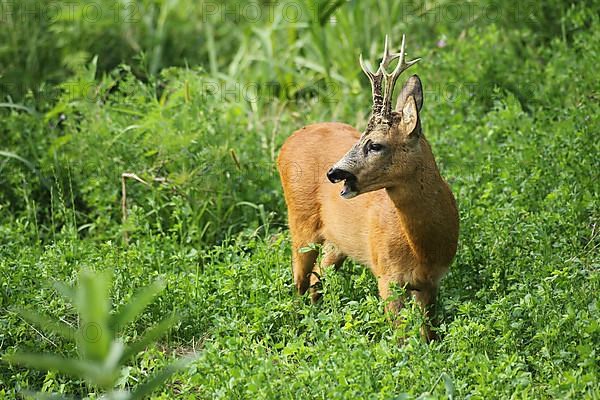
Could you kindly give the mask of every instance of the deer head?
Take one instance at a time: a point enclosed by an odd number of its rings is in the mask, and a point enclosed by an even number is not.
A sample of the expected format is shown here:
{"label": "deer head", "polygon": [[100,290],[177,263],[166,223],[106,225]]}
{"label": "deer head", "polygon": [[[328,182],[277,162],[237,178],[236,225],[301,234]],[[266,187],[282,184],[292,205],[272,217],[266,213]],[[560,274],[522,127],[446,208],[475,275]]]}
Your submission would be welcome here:
{"label": "deer head", "polygon": [[[372,113],[365,130],[356,144],[327,173],[328,179],[333,183],[345,181],[344,186],[340,194],[343,198],[349,199],[366,192],[397,186],[414,174],[418,166],[422,164],[422,157],[420,141],[420,125],[419,114],[423,101],[422,85],[418,76],[414,75],[408,79],[399,96],[394,110],[391,104],[394,87],[400,74],[421,59],[405,62],[405,36],[403,35],[400,53],[390,53],[391,45],[386,35],[383,57],[377,71],[373,73],[360,56],[361,67],[371,82],[373,102]],[[394,59],[399,59],[396,68],[389,74],[386,69]]]}

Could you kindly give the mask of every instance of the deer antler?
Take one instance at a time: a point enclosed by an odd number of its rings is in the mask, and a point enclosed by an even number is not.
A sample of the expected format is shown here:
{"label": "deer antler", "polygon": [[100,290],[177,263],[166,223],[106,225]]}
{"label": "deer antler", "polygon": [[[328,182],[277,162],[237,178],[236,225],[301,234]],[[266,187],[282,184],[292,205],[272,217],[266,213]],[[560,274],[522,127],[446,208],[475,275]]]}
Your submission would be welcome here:
{"label": "deer antler", "polygon": [[[418,62],[421,58],[406,62],[405,59],[405,35],[403,35],[400,53],[394,53],[390,52],[391,43],[387,34],[385,38],[384,54],[377,71],[373,73],[363,60],[361,53],[359,60],[362,69],[369,79],[371,83],[373,100],[372,115],[369,125],[371,127],[381,122],[390,123],[391,119],[392,107],[391,101],[394,87],[399,76],[408,68]],[[399,58],[399,61],[395,69],[389,74],[386,69],[392,61]],[[382,81],[384,85],[382,88]]]}
{"label": "deer antler", "polygon": [[373,117],[380,115],[383,107],[383,103],[382,84],[383,75],[381,71],[381,64],[376,73],[373,73],[363,60],[362,55],[360,53],[359,61],[362,69],[369,79],[371,83],[372,91],[373,104],[372,109],[372,113]]}

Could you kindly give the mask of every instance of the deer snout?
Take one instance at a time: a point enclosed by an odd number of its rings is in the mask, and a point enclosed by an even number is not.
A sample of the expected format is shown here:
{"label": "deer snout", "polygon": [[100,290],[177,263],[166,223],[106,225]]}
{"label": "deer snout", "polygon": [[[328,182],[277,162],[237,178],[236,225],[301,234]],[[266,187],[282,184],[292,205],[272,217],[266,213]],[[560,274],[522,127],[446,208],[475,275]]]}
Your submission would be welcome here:
{"label": "deer snout", "polygon": [[345,170],[333,167],[327,173],[327,177],[330,181],[331,183],[335,183],[339,182],[343,180],[348,180],[355,181],[356,179],[355,175]]}

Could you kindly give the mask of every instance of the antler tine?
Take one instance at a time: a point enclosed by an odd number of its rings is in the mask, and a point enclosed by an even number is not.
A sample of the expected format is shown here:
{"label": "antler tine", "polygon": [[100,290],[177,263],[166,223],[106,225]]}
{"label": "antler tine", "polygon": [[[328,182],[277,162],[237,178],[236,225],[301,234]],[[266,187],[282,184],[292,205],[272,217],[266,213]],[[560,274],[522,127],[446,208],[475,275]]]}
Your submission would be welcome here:
{"label": "antler tine", "polygon": [[359,61],[362,69],[369,79],[371,83],[373,104],[372,109],[372,115],[378,117],[380,116],[383,108],[383,101],[382,84],[383,74],[380,66],[376,73],[373,73],[366,63],[363,59],[362,54],[360,54]]}
{"label": "antler tine", "polygon": [[403,34],[400,56],[400,60],[397,67],[396,68],[393,73],[396,73],[396,70],[398,75],[400,74],[411,66],[415,64],[421,60],[421,58],[418,58],[414,60],[408,61],[410,62],[405,62],[405,35]]}
{"label": "antler tine", "polygon": [[382,63],[380,67],[383,73],[385,80],[385,92],[383,102],[383,120],[389,120],[392,108],[391,101],[394,87],[399,76],[407,69],[422,59],[420,58],[406,62],[405,59],[405,36],[403,33],[402,40],[401,49],[400,53],[389,53],[388,48],[388,40],[386,35],[385,53],[384,58],[390,58],[388,62],[396,58],[400,58],[396,67],[390,74],[385,70],[386,64]]}
{"label": "antler tine", "polygon": [[386,35],[385,38],[384,51],[382,59],[379,66],[379,71],[386,73],[385,67],[386,68],[389,64],[389,63],[399,57],[401,55],[398,53],[392,53],[390,52],[391,42],[388,35]]}
{"label": "antler tine", "polygon": [[363,71],[367,76],[371,82],[372,82],[374,75],[374,74],[370,69],[366,63],[363,59],[362,52],[359,57],[359,61],[361,68]]}

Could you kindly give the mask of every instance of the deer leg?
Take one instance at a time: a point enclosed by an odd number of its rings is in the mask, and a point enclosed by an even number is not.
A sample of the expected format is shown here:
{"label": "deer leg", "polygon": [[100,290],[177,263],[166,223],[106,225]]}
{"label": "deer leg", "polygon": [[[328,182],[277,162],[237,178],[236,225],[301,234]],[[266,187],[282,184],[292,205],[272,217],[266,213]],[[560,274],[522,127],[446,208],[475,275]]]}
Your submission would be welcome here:
{"label": "deer leg", "polygon": [[299,294],[302,295],[307,291],[310,285],[310,276],[316,262],[318,254],[317,250],[312,250],[305,252],[300,250],[305,246],[293,245],[292,248],[293,255],[292,256],[292,267],[295,286]]}
{"label": "deer leg", "polygon": [[385,311],[389,318],[395,323],[397,323],[397,319],[396,317],[399,312],[404,306],[404,296],[401,295],[394,299],[389,299],[393,292],[393,287],[389,286],[396,284],[400,287],[404,287],[404,283],[393,277],[384,275],[378,277],[378,287],[380,296],[385,302]]}
{"label": "deer leg", "polygon": [[333,243],[325,243],[322,258],[320,264],[316,264],[314,267],[313,272],[310,276],[310,286],[311,300],[313,304],[319,301],[322,296],[320,289],[321,277],[326,268],[333,266],[337,269],[336,270],[340,268],[347,256],[341,252]]}
{"label": "deer leg", "polygon": [[438,336],[436,332],[432,330],[432,327],[436,327],[438,325],[435,314],[435,306],[437,294],[437,287],[432,285],[425,285],[414,289],[412,293],[417,303],[420,307],[425,317],[425,322],[421,328],[421,335],[428,343],[434,340],[438,340]]}
{"label": "deer leg", "polygon": [[302,295],[307,291],[310,285],[309,275],[313,271],[318,255],[318,250],[306,249],[312,244],[318,244],[323,242],[319,235],[318,230],[320,222],[317,215],[311,212],[307,212],[304,210],[294,210],[288,207],[290,233],[292,241],[292,268],[294,283],[299,294]]}
{"label": "deer leg", "polygon": [[[428,343],[434,340],[438,340],[438,334],[431,328],[437,326],[437,322],[435,314],[435,305],[437,293],[437,287],[433,285],[422,285],[416,286],[404,283],[386,276],[378,277],[379,291],[382,299],[386,300],[393,294],[389,284],[395,283],[411,292],[422,311],[426,321],[420,328],[421,335]],[[386,301],[385,311],[389,318],[396,324],[400,321],[396,318],[398,313],[404,305],[405,296],[401,296],[390,301]]]}

